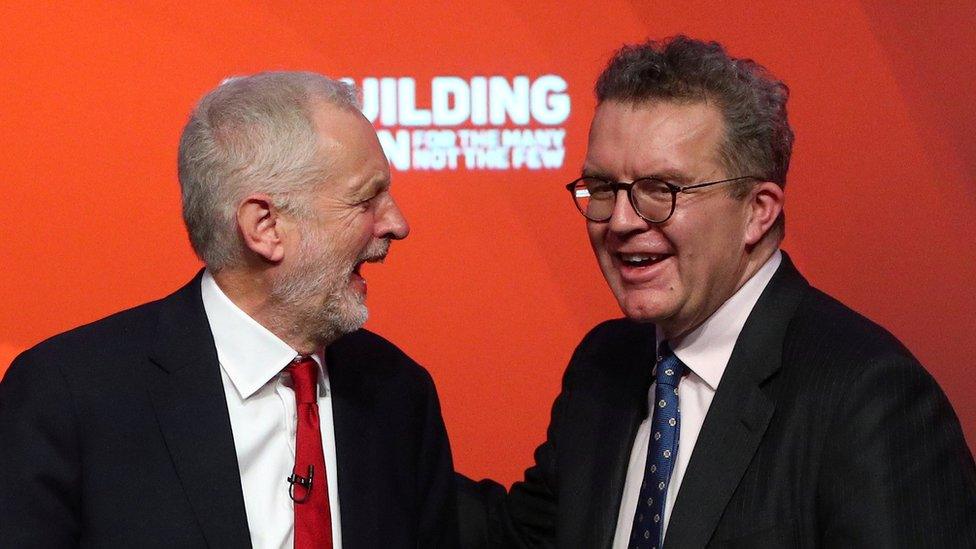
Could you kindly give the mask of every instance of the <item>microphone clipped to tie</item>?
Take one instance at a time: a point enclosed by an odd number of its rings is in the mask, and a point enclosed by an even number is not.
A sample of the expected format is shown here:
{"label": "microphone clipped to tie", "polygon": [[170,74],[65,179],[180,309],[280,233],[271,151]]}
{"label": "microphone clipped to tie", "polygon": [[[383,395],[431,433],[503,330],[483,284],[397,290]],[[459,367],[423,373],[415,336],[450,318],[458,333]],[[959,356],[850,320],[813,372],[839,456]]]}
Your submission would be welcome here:
{"label": "microphone clipped to tie", "polygon": [[[314,467],[309,464],[307,477],[303,477],[294,472],[286,479],[289,484],[289,497],[296,503],[304,503],[309,497],[312,488],[314,473]],[[303,495],[299,498],[295,498],[295,486],[298,485],[305,489]]]}

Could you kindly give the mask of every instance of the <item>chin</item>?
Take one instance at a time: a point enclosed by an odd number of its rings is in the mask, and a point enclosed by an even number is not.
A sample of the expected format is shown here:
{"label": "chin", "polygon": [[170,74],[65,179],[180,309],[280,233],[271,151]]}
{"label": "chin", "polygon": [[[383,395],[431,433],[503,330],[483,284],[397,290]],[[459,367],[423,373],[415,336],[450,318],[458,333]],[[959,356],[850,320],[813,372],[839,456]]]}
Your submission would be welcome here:
{"label": "chin", "polygon": [[355,331],[363,327],[368,317],[368,311],[363,300],[359,297],[350,294],[338,296],[334,294],[309,314],[306,320],[310,325],[318,343],[322,345],[327,345],[342,336]]}
{"label": "chin", "polygon": [[366,306],[362,295],[358,294],[353,294],[348,296],[339,306],[336,317],[338,328],[341,333],[349,333],[357,330],[363,327],[368,319],[368,310]]}
{"label": "chin", "polygon": [[618,298],[619,305],[624,315],[629,319],[637,322],[648,323],[657,323],[670,317],[672,313],[669,308],[646,295],[625,295]]}

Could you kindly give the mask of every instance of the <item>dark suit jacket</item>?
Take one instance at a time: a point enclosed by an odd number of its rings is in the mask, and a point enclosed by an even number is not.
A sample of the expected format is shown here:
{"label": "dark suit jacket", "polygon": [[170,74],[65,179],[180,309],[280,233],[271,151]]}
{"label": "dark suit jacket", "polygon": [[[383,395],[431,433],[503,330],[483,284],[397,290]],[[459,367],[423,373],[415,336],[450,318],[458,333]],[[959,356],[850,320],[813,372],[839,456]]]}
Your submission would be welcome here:
{"label": "dark suit jacket", "polygon": [[[705,420],[674,507],[665,542],[666,549],[713,547],[976,547],[976,472],[957,419],[943,393],[908,351],[887,332],[806,283],[786,257],[759,300],[742,331]],[[655,345],[655,326],[619,320],[598,325],[579,345],[564,376],[562,391],[554,403],[546,442],[536,450],[535,463],[513,487],[495,524],[511,545],[604,548],[612,542],[632,442],[640,422],[644,419]]]}
{"label": "dark suit jacket", "polygon": [[[199,276],[173,295],[52,338],[17,357],[0,385],[0,547],[249,547],[250,542],[236,454],[215,348],[202,303]],[[347,548],[456,546],[457,539],[451,456],[434,386],[427,372],[381,337],[360,329],[329,346],[325,354],[332,388],[343,546]]]}

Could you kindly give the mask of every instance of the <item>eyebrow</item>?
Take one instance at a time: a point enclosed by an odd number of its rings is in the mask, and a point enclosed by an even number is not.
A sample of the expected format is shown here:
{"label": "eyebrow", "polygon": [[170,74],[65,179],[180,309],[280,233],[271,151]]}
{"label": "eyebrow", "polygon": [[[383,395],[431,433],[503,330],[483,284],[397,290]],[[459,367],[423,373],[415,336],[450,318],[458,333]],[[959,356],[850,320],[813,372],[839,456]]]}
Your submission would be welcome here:
{"label": "eyebrow", "polygon": [[392,182],[390,178],[386,177],[376,177],[369,180],[361,189],[363,194],[373,196],[377,195],[389,189]]}
{"label": "eyebrow", "polygon": [[593,177],[603,179],[615,179],[608,174],[608,173],[601,171],[589,169],[583,167],[580,172],[581,177]]}
{"label": "eyebrow", "polygon": [[[693,178],[679,172],[667,170],[666,171],[643,174],[634,179],[656,179],[672,183],[690,184],[693,182]],[[605,180],[616,181],[616,178],[603,171],[595,170],[589,170],[584,167],[581,171],[581,177],[592,177]]]}
{"label": "eyebrow", "polygon": [[387,177],[377,177],[367,181],[366,188],[373,190],[381,190],[390,187],[391,183],[391,179]]}

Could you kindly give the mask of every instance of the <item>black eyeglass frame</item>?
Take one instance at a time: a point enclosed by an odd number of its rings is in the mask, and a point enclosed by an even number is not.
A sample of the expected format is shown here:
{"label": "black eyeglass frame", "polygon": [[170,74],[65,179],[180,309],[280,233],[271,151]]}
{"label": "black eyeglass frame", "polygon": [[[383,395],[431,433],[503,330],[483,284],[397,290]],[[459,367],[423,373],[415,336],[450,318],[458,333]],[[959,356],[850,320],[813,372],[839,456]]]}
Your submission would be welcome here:
{"label": "black eyeglass frame", "polygon": [[[570,193],[577,210],[588,220],[599,223],[606,223],[612,218],[613,210],[605,219],[595,219],[588,216],[577,200],[575,186],[582,180],[597,180],[609,185],[614,194],[614,201],[620,189],[626,190],[629,202],[639,217],[649,223],[658,224],[666,222],[673,214],[676,208],[676,198],[678,193],[682,193],[692,190],[730,182],[748,179],[763,180],[756,176],[742,176],[720,180],[700,183],[684,186],[679,186],[664,180],[653,177],[640,178],[630,182],[623,182],[613,181],[594,176],[581,176],[565,186]],[[663,184],[668,188],[671,196],[671,206],[668,214],[663,220],[652,220],[642,214],[636,204],[632,190],[635,185],[642,181],[651,181]]]}

